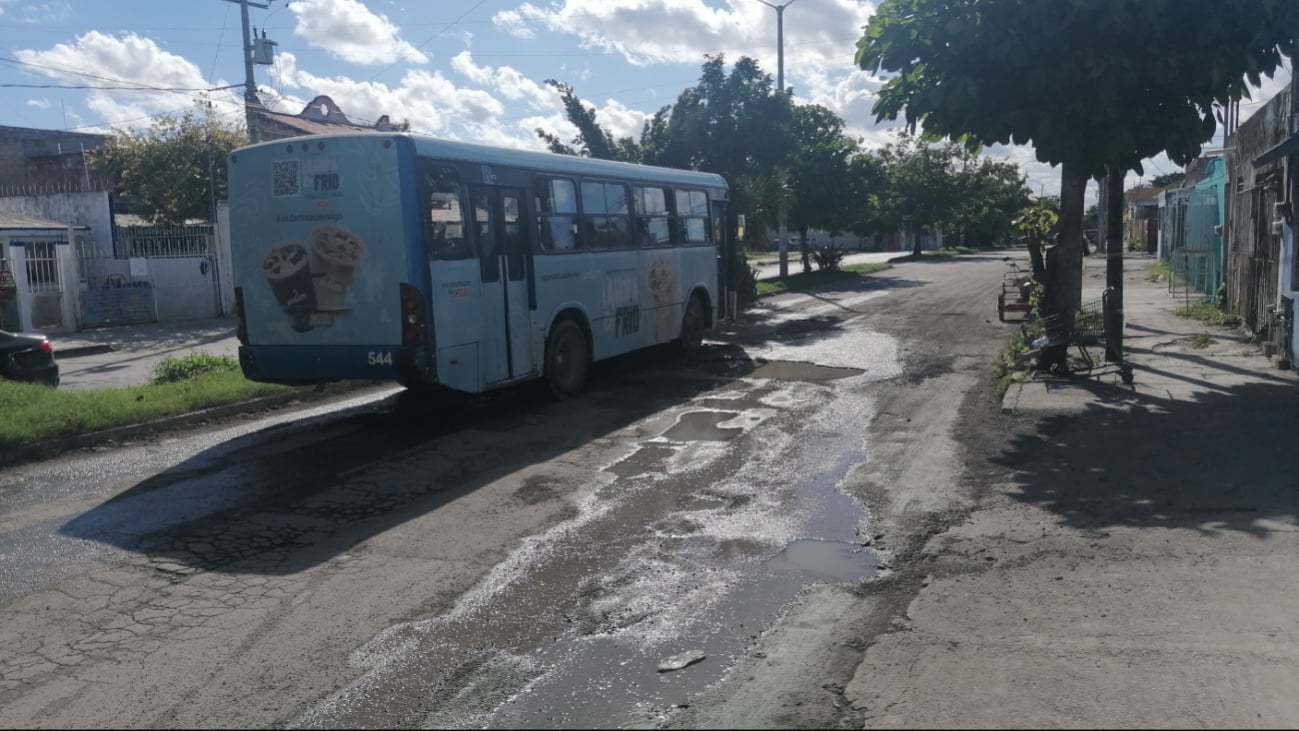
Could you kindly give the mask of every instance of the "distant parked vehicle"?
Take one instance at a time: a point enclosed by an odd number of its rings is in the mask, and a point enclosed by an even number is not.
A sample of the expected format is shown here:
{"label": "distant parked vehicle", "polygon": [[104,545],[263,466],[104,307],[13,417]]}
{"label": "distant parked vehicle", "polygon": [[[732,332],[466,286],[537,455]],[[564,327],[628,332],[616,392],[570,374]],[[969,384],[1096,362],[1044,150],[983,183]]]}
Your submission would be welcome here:
{"label": "distant parked vehicle", "polygon": [[53,353],[53,348],[48,338],[42,335],[22,334],[0,330],[0,378],[17,381],[34,382],[57,387],[60,381],[59,367]]}

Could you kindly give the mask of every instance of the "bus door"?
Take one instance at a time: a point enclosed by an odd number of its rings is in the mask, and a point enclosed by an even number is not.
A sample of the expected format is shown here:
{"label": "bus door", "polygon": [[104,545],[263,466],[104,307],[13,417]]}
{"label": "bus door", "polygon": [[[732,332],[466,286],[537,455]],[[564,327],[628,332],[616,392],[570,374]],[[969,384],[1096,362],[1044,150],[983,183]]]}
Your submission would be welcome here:
{"label": "bus door", "polygon": [[480,361],[486,383],[494,383],[533,374],[534,370],[531,310],[528,293],[528,229],[526,223],[525,192],[522,188],[486,186],[471,186],[470,191],[479,247],[482,309],[484,326],[480,347]]}

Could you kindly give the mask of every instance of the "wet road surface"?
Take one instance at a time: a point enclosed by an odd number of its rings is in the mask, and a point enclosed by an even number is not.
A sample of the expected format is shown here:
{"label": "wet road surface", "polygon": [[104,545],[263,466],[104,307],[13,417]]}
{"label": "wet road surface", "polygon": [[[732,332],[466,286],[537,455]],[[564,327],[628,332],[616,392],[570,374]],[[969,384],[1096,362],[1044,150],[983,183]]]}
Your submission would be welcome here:
{"label": "wet road surface", "polygon": [[[940,443],[929,456],[938,466],[917,480],[905,455],[906,427],[893,426],[895,400],[917,399],[917,385],[943,382],[931,395],[952,412],[998,330],[980,330],[1003,266],[989,260],[917,264],[837,288],[764,300],[690,362],[656,352],[597,367],[589,392],[575,401],[550,405],[528,388],[476,400],[458,412],[421,413],[389,389],[323,408],[18,469],[0,478],[0,723],[6,726],[617,727],[664,725],[745,660],[761,656],[762,641],[809,586],[853,587],[887,572],[889,556],[873,538],[910,510],[930,510],[923,495],[906,495],[906,484],[930,482],[951,456]],[[902,505],[868,510],[870,488],[895,489]],[[682,670],[659,672],[663,659],[694,650],[705,656]]]}

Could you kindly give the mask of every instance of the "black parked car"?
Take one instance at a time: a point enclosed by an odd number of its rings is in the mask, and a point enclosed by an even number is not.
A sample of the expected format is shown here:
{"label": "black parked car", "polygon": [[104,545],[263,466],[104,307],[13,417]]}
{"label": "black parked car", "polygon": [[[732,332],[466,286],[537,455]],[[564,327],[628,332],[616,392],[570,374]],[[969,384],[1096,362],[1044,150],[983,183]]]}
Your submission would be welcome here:
{"label": "black parked car", "polygon": [[46,336],[15,333],[0,330],[0,378],[13,380],[43,383],[52,386],[58,386],[60,380],[59,367],[54,357],[52,345]]}

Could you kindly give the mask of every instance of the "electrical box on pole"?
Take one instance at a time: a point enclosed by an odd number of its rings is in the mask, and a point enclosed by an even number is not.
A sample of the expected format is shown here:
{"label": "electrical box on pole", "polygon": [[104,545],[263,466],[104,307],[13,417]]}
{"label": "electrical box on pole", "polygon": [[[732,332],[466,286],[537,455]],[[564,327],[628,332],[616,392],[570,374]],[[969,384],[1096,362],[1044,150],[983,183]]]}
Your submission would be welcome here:
{"label": "electrical box on pole", "polygon": [[252,40],[252,63],[258,65],[272,65],[274,62],[275,48],[279,45],[275,41],[267,39],[263,28],[262,34],[260,38],[254,37]]}

